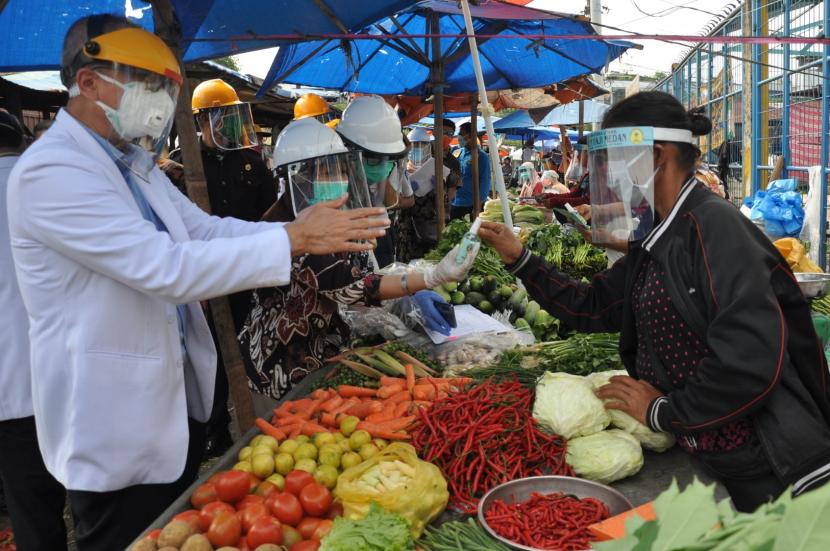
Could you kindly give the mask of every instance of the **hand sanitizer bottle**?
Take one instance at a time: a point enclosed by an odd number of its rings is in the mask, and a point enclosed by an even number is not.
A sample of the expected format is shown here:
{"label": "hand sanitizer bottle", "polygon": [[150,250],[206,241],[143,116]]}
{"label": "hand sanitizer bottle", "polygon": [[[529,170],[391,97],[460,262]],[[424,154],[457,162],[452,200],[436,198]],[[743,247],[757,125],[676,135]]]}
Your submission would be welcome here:
{"label": "hand sanitizer bottle", "polygon": [[464,236],[456,256],[456,263],[460,265],[464,263],[468,255],[479,241],[477,234],[482,222],[482,220],[479,216],[473,223],[470,229]]}

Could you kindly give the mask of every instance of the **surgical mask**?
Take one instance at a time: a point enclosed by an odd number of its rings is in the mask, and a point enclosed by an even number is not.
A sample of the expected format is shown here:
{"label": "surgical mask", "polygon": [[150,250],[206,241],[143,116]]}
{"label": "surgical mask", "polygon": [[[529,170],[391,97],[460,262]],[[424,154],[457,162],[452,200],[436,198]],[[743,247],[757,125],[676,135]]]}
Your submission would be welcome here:
{"label": "surgical mask", "polygon": [[383,161],[376,164],[370,164],[364,160],[364,170],[368,183],[374,183],[381,182],[387,179],[391,173],[394,166],[393,161]]}
{"label": "surgical mask", "polygon": [[314,203],[339,199],[343,195],[349,191],[349,180],[330,180],[326,181],[313,181],[313,201]]}
{"label": "surgical mask", "polygon": [[168,130],[175,112],[176,103],[164,88],[153,90],[147,89],[144,82],[138,81],[123,83],[109,76],[96,72],[100,78],[117,86],[124,91],[117,110],[99,100],[96,104],[102,109],[118,135],[126,141],[132,141],[140,137],[148,136],[155,140],[159,139]]}

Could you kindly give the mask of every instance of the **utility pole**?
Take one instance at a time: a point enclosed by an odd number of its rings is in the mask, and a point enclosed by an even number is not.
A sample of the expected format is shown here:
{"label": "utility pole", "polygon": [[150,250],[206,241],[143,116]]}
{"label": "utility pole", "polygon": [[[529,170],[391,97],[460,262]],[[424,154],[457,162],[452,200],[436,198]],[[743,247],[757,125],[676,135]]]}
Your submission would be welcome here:
{"label": "utility pole", "polygon": [[588,13],[595,30],[599,34],[603,34],[602,21],[602,9],[601,0],[588,0]]}

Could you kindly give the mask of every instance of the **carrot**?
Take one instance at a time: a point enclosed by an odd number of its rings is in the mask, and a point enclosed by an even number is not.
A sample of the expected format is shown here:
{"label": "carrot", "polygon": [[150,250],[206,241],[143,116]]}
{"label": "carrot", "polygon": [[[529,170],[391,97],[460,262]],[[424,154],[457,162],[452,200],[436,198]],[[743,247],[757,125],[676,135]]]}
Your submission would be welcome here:
{"label": "carrot", "polygon": [[408,412],[412,404],[412,401],[404,401],[397,404],[395,410],[395,416],[400,417],[405,416]]}
{"label": "carrot", "polygon": [[295,438],[301,434],[301,432],[302,426],[298,424],[293,428],[289,434],[288,433],[289,438]]}
{"label": "carrot", "polygon": [[336,394],[335,395],[321,404],[320,409],[325,412],[331,413],[338,407],[343,404],[344,400],[343,398]]}
{"label": "carrot", "polygon": [[434,383],[440,385],[446,384],[453,385],[466,385],[472,382],[472,378],[466,377],[450,377],[446,378],[434,377],[422,377],[419,381],[420,384],[427,383]]}
{"label": "carrot", "polygon": [[413,400],[413,404],[418,407],[428,409],[432,407],[433,403],[432,401],[417,400]]}
{"label": "carrot", "polygon": [[340,385],[336,388],[338,393],[342,398],[359,397],[363,396],[370,397],[374,397],[377,393],[377,389],[372,389],[348,385]]}
{"label": "carrot", "polygon": [[327,399],[323,398],[321,399],[316,399],[312,401],[311,407],[307,410],[311,416],[313,416],[319,411],[321,406],[326,400]]}
{"label": "carrot", "polygon": [[404,432],[391,431],[381,427],[376,424],[368,423],[363,423],[361,429],[366,431],[375,438],[381,438],[389,440],[406,440],[410,439],[410,436]]}
{"label": "carrot", "polygon": [[398,393],[404,390],[403,384],[399,384],[384,386],[377,390],[377,397],[383,399],[387,399],[393,395]]}
{"label": "carrot", "polygon": [[320,419],[320,423],[325,426],[337,427],[336,418],[333,413],[326,412],[321,415]]}
{"label": "carrot", "polygon": [[414,369],[412,364],[405,364],[406,378],[406,386],[410,393],[415,385],[415,376]]}
{"label": "carrot", "polygon": [[371,434],[372,430],[376,431],[380,430],[392,432],[404,429],[410,425],[415,420],[415,416],[409,416],[386,421],[373,423],[365,421],[357,424],[357,429],[367,430]]}
{"label": "carrot", "polygon": [[283,405],[273,410],[275,417],[279,418],[287,416],[293,414],[287,404],[283,404]]}
{"label": "carrot", "polygon": [[380,379],[380,383],[381,387],[385,386],[394,385],[402,385],[404,381],[402,378],[396,377],[382,376]]}
{"label": "carrot", "polygon": [[342,404],[330,412],[336,416],[349,410],[353,406],[360,403],[360,400],[356,398],[350,398],[343,401]]}
{"label": "carrot", "polygon": [[390,404],[387,403],[384,407],[384,409],[380,412],[369,415],[364,419],[371,424],[380,422],[389,421],[395,418],[395,409],[396,405],[394,403]]}
{"label": "carrot", "polygon": [[311,416],[305,412],[300,413],[288,415],[280,418],[278,422],[280,426],[304,422],[310,419]]}
{"label": "carrot", "polygon": [[381,412],[384,408],[381,402],[375,401],[368,402],[362,402],[351,407],[344,412],[347,415],[354,416],[362,419],[370,415]]}
{"label": "carrot", "polygon": [[327,389],[321,389],[323,388],[315,390],[311,393],[311,397],[316,400],[318,399],[322,399],[326,398],[329,394]]}
{"label": "carrot", "polygon": [[262,418],[257,418],[255,422],[258,428],[265,434],[271,436],[279,441],[286,439],[286,434],[281,430],[275,427]]}
{"label": "carrot", "polygon": [[329,429],[313,421],[308,421],[302,426],[301,433],[307,436],[312,436],[317,433],[322,432],[329,432]]}
{"label": "carrot", "polygon": [[396,404],[404,401],[408,401],[412,399],[412,396],[410,392],[406,390],[401,390],[401,391],[389,397],[385,402],[390,403]]}
{"label": "carrot", "polygon": [[413,387],[412,391],[412,395],[415,400],[429,400],[434,399],[436,393],[436,389],[433,385],[429,384],[420,384]]}

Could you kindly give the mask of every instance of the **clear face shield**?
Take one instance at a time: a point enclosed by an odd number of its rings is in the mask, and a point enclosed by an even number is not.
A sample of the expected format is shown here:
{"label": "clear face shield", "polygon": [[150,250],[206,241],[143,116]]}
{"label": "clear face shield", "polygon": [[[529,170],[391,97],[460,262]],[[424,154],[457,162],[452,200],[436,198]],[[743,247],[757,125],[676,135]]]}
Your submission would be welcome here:
{"label": "clear face shield", "polygon": [[644,239],[654,227],[655,212],[654,207],[654,186],[655,174],[653,151],[655,129],[650,127],[622,127],[593,132],[589,138],[590,189],[592,212],[592,230],[594,243],[600,245],[617,244]]}
{"label": "clear face shield", "polygon": [[258,144],[258,140],[249,103],[231,105],[207,109],[209,129],[213,141],[217,148],[224,150],[235,150],[253,147]]}
{"label": "clear face shield", "polygon": [[[116,104],[111,105],[101,100],[95,102],[104,112],[116,135],[111,137],[135,144],[155,154],[159,154],[164,146],[174,121],[176,104],[180,86],[173,81],[155,73],[120,64],[109,64],[89,67],[100,79],[119,89],[119,96]],[[79,95],[77,84],[70,89],[70,98]]]}
{"label": "clear face shield", "polygon": [[585,173],[586,164],[585,163],[587,152],[583,149],[581,145],[575,145],[573,153],[573,158],[571,161],[565,174],[565,181],[571,183],[577,183],[581,180]]}
{"label": "clear face shield", "polygon": [[432,142],[411,142],[411,149],[408,155],[409,160],[412,165],[414,170],[417,170],[427,163],[432,157]]}
{"label": "clear face shield", "polygon": [[360,152],[346,152],[308,159],[287,165],[286,170],[293,209],[296,216],[304,209],[320,202],[338,199],[346,192],[350,195],[342,209],[347,210],[368,207],[372,205],[364,173]]}

